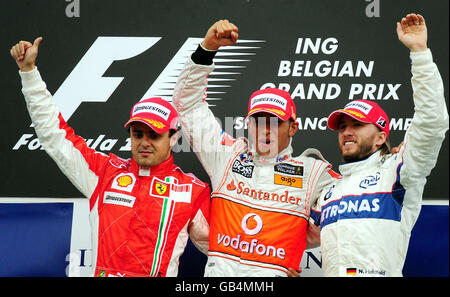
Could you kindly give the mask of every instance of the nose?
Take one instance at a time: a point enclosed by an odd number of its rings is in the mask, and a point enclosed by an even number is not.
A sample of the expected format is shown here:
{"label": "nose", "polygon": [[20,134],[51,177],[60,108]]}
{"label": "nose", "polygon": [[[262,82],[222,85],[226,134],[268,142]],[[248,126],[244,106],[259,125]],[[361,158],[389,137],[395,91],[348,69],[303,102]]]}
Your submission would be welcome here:
{"label": "nose", "polygon": [[144,134],[144,136],[142,138],[141,142],[141,146],[146,147],[147,147],[151,146],[152,142],[151,136],[150,138],[148,135]]}
{"label": "nose", "polygon": [[275,127],[276,129],[278,126],[278,122],[276,117],[259,117],[257,121],[257,125],[259,132],[262,132],[266,134],[270,134],[271,131],[275,131]]}
{"label": "nose", "polygon": [[352,136],[354,131],[354,130],[351,125],[346,125],[346,126],[340,129],[339,132],[343,137]]}

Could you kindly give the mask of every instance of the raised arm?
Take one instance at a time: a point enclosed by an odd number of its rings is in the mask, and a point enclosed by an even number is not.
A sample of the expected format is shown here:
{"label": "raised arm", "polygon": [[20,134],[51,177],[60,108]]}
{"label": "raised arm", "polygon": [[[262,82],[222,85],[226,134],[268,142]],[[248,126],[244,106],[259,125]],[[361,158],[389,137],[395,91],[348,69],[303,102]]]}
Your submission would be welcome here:
{"label": "raised arm", "polygon": [[218,48],[235,43],[238,37],[237,31],[237,27],[225,20],[226,21],[219,21],[209,28],[202,43],[187,61],[182,71],[176,84],[173,99],[173,103],[179,114],[179,118],[182,126],[182,130],[189,141],[192,148],[215,185],[214,178],[219,176],[217,169],[224,161],[230,151],[230,146],[234,144],[234,139],[225,133],[211,111],[206,100],[207,77],[214,70],[213,58]]}
{"label": "raised arm", "polygon": [[431,52],[427,47],[427,29],[424,17],[418,14],[409,14],[397,23],[397,32],[399,40],[410,50],[412,78],[413,99],[415,111],[412,122],[405,135],[404,144],[399,153],[402,157],[404,162],[401,171],[402,175],[401,184],[405,187],[418,183],[425,183],[427,177],[436,163],[440,148],[445,137],[449,124],[448,113],[444,95],[444,86],[438,69],[433,60]]}
{"label": "raised arm", "polygon": [[26,41],[21,41],[12,47],[10,51],[20,70],[19,73],[22,80],[22,89],[30,116],[35,128],[37,136],[41,144],[48,154],[57,164],[61,170],[76,187],[82,193],[88,198],[93,194],[103,167],[109,159],[109,157],[101,153],[96,152],[88,147],[83,139],[75,134],[72,128],[70,128],[62,117],[56,104],[53,102],[52,97],[40,75],[39,71],[35,65],[39,47],[42,37],[38,37],[33,44]]}

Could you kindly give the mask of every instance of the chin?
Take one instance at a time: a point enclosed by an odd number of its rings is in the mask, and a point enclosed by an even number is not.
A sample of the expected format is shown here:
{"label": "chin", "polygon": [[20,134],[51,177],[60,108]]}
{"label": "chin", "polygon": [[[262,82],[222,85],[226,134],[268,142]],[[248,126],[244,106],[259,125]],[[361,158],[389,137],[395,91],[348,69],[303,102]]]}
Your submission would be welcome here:
{"label": "chin", "polygon": [[150,160],[137,160],[136,162],[139,166],[144,167],[149,167],[153,166],[153,162]]}

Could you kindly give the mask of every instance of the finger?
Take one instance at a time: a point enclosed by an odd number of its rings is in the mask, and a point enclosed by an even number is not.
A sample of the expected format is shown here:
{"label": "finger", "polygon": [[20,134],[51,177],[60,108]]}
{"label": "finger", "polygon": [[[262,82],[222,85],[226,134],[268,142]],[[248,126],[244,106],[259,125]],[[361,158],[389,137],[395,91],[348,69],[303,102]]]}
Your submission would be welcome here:
{"label": "finger", "polygon": [[39,47],[39,45],[41,42],[43,38],[42,37],[38,37],[38,39],[37,37],[33,43],[33,46],[38,47]]}
{"label": "finger", "polygon": [[24,56],[25,55],[20,54],[20,47],[18,46],[14,46],[11,50],[12,55],[13,57],[16,61],[20,61],[23,60]]}
{"label": "finger", "polygon": [[20,54],[24,54],[25,50],[25,42],[21,41],[19,43],[19,50]]}
{"label": "finger", "polygon": [[409,17],[409,22],[408,22],[410,26],[416,26],[420,25],[420,22],[418,16],[415,14],[410,14]]}
{"label": "finger", "polygon": [[20,53],[20,45],[18,44],[16,45],[11,49],[13,54],[13,56],[16,60],[21,54]]}
{"label": "finger", "polygon": [[20,54],[22,55],[25,54],[26,49],[27,49],[33,45],[30,42],[26,41],[20,41],[18,45],[19,45],[20,50]]}
{"label": "finger", "polygon": [[239,35],[237,32],[233,31],[232,33],[231,31],[231,38],[233,43],[236,43],[238,39]]}
{"label": "finger", "polygon": [[233,29],[229,22],[227,21],[225,22],[223,22],[222,25],[221,30],[222,28],[222,33],[221,37],[226,38],[230,38],[232,33]]}
{"label": "finger", "polygon": [[420,25],[419,19],[418,18],[416,14],[412,14],[411,17],[411,19],[414,25]]}
{"label": "finger", "polygon": [[224,21],[221,21],[217,24],[216,29],[216,36],[218,39],[223,37],[224,35]]}
{"label": "finger", "polygon": [[232,23],[230,23],[232,27],[234,32],[238,32],[239,30],[237,26]]}
{"label": "finger", "polygon": [[397,22],[396,30],[397,32],[398,38],[401,38],[404,34],[403,28],[401,23],[399,22]]}
{"label": "finger", "polygon": [[406,17],[407,23],[410,27],[411,26],[413,25],[413,21],[412,17],[413,19],[413,14],[407,14]]}
{"label": "finger", "polygon": [[295,270],[292,268],[288,268],[288,272],[287,273],[288,277],[299,277],[299,272]]}
{"label": "finger", "polygon": [[231,23],[227,21],[228,22],[224,23],[224,26],[226,30],[232,32],[230,31],[234,31],[234,27],[236,27]]}
{"label": "finger", "polygon": [[401,23],[403,29],[407,28],[408,26],[408,22],[406,18],[402,18]]}
{"label": "finger", "polygon": [[417,14],[418,19],[420,23],[421,24],[425,25],[425,20],[423,16],[419,14]]}

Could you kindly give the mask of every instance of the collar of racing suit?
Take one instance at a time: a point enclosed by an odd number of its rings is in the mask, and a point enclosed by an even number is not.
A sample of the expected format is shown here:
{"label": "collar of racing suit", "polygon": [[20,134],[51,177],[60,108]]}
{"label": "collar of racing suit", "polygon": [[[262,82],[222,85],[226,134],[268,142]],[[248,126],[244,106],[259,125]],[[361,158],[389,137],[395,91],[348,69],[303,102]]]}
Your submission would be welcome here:
{"label": "collar of racing suit", "polygon": [[290,158],[292,154],[293,150],[291,145],[292,141],[292,137],[290,137],[290,141],[287,147],[280,152],[277,156],[270,158],[258,155],[255,149],[253,143],[249,148],[249,150],[253,157],[253,162],[256,164],[262,164],[260,165],[268,164],[277,163],[287,158]]}
{"label": "collar of racing suit", "polygon": [[128,169],[136,175],[141,176],[150,176],[164,174],[171,172],[177,168],[173,161],[173,157],[172,153],[171,153],[169,158],[161,163],[155,166],[148,168],[143,168],[138,165],[134,159],[133,157],[131,160],[130,169]]}
{"label": "collar of racing suit", "polygon": [[383,163],[385,159],[385,157],[380,155],[380,150],[377,150],[377,151],[373,153],[368,157],[362,160],[349,163],[346,163],[339,166],[339,171],[342,176],[346,176],[350,175],[355,172],[364,170],[368,168],[372,168],[379,165]]}

